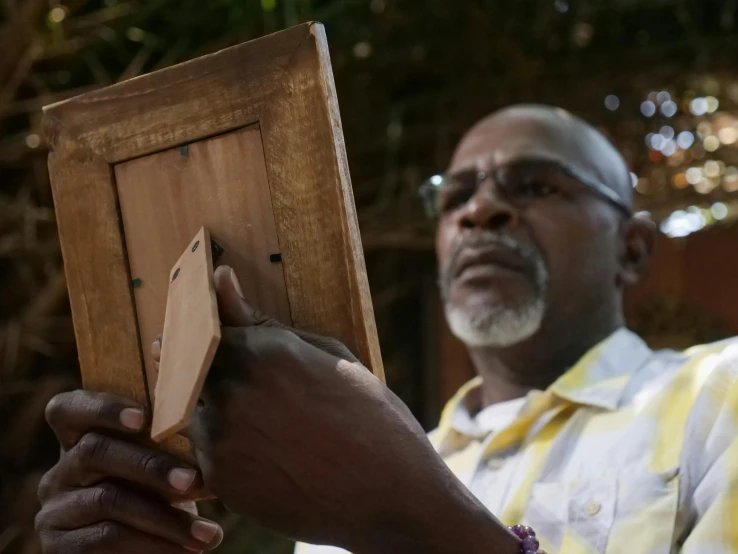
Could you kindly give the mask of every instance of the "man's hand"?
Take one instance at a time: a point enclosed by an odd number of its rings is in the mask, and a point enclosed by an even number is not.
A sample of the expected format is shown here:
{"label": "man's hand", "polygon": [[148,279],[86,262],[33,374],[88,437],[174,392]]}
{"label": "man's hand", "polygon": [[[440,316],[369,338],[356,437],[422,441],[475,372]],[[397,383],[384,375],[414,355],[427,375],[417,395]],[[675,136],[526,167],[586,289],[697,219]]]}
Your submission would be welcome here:
{"label": "man's hand", "polygon": [[215,275],[221,321],[225,326],[222,341],[189,432],[207,487],[231,509],[296,540],[340,546],[356,553],[515,552],[518,544],[449,471],[406,406],[338,342],[290,329],[252,309],[243,298],[233,270],[219,267]]}
{"label": "man's hand", "polygon": [[79,554],[94,553],[117,554],[182,554],[212,549],[222,541],[222,532],[218,525],[171,506],[197,497],[202,493],[202,479],[193,468],[185,467],[178,460],[132,441],[145,429],[146,411],[129,400],[106,394],[77,391],[56,396],[47,407],[47,419],[56,434],[62,449],[59,462],[43,478],[38,492],[42,508],[35,521],[45,554]]}

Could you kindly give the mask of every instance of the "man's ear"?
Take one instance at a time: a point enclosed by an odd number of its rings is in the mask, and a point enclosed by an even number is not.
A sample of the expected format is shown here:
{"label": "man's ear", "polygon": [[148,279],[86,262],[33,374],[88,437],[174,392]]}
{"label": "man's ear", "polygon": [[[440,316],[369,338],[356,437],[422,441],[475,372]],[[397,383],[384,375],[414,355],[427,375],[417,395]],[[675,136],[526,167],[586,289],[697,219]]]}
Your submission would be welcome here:
{"label": "man's ear", "polygon": [[623,224],[621,231],[621,266],[618,276],[618,284],[626,287],[637,284],[645,273],[655,245],[657,230],[656,226],[648,214],[639,213],[633,216]]}

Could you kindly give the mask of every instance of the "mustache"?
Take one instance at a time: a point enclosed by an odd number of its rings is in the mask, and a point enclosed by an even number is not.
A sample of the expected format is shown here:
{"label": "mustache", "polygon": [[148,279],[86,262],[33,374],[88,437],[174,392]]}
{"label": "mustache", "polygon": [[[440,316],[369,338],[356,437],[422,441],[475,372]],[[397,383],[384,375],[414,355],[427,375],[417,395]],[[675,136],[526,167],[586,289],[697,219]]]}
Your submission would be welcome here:
{"label": "mustache", "polygon": [[477,233],[471,234],[464,237],[455,245],[442,271],[441,278],[442,289],[448,287],[452,278],[453,270],[456,266],[460,257],[465,250],[469,248],[498,247],[508,250],[514,253],[526,262],[528,273],[534,274],[537,267],[543,266],[543,257],[539,249],[531,243],[514,237],[507,233],[490,231],[484,231]]}

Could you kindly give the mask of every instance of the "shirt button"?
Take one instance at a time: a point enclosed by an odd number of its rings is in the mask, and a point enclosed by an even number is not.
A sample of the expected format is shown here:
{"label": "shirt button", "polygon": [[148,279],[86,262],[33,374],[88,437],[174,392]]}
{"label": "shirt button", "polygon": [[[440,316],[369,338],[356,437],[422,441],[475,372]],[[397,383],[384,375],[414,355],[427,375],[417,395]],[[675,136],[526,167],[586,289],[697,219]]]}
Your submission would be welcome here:
{"label": "shirt button", "polygon": [[486,464],[488,468],[493,470],[497,470],[501,469],[504,464],[503,460],[499,458],[490,458],[487,462]]}
{"label": "shirt button", "polygon": [[586,511],[588,515],[593,517],[597,515],[601,510],[602,507],[600,503],[596,502],[589,502],[586,507]]}

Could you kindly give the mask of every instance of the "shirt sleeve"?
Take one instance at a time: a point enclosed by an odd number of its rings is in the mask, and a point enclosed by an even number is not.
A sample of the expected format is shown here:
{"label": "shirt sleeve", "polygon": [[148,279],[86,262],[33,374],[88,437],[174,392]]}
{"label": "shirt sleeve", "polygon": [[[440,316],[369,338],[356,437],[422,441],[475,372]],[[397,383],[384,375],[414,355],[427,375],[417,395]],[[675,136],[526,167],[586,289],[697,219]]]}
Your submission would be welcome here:
{"label": "shirt sleeve", "polygon": [[687,439],[684,445],[684,491],[689,497],[684,499],[688,524],[687,532],[679,552],[683,554],[725,554],[738,552],[738,379],[738,347],[733,346],[724,353],[719,366],[707,381],[694,415],[693,422],[688,428]]}

